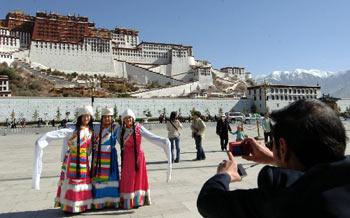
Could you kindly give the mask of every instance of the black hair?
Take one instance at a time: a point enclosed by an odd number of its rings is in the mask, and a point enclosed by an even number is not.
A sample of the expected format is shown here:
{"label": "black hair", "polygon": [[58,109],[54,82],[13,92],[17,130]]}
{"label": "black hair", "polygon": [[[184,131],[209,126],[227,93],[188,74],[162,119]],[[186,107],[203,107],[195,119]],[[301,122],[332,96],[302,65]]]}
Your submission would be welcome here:
{"label": "black hair", "polygon": [[196,111],[192,114],[198,117],[201,117],[201,112],[200,111]]}
{"label": "black hair", "polygon": [[[77,151],[76,158],[76,178],[80,178],[81,174],[80,176],[80,130],[82,123],[82,116],[79,116],[76,123],[75,127],[77,134]],[[89,129],[92,131],[92,136],[93,134],[93,120],[92,116],[90,116],[90,120],[88,124]]]}
{"label": "black hair", "polygon": [[[100,122],[100,127],[98,140],[98,144],[97,151],[95,151],[92,152],[93,157],[92,155],[91,168],[91,177],[101,174],[101,149],[102,135],[103,125],[102,127],[103,121],[103,115]],[[110,127],[111,133],[112,135],[113,133],[113,125],[114,121],[112,120]],[[94,160],[94,153],[96,152],[97,154],[96,160]],[[112,151],[110,154],[110,160],[112,160]],[[110,172],[111,170],[111,166],[112,162],[110,162]]]}
{"label": "black hair", "polygon": [[301,99],[280,110],[271,112],[271,119],[276,123],[272,126],[272,130],[275,148],[278,152],[280,146],[279,139],[283,138],[288,146],[287,151],[287,159],[292,151],[306,170],[317,164],[331,162],[339,160],[343,158],[345,152],[347,139],[344,126],[335,112],[327,105],[315,99]]}
{"label": "black hair", "polygon": [[176,111],[172,111],[170,115],[170,118],[168,118],[172,121],[174,121],[177,117],[177,112]]}

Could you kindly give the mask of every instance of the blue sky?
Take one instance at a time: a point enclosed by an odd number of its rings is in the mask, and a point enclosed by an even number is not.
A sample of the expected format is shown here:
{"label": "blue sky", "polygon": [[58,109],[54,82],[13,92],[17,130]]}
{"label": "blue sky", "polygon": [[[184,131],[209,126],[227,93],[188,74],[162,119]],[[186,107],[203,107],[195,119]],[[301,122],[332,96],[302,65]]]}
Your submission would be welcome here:
{"label": "blue sky", "polygon": [[195,58],[209,60],[216,69],[227,66],[235,66],[244,67],[254,75],[261,74],[267,74],[275,70],[293,70],[297,68],[327,70],[336,72],[350,69],[350,1],[346,0],[171,0],[101,0],[97,1],[83,0],[54,0],[0,0],[0,17],[4,18],[8,11],[18,9],[34,15],[36,11],[56,12],[62,14],[73,14],[86,16],[99,27],[105,27],[111,29],[117,26],[134,28],[140,30],[140,40],[145,41],[171,43],[176,43],[193,46]]}

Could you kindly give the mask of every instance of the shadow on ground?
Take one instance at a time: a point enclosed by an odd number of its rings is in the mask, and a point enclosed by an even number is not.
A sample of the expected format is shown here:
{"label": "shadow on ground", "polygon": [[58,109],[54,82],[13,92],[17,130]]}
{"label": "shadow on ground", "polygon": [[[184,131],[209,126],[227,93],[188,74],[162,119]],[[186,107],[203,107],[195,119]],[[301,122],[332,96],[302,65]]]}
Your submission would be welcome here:
{"label": "shadow on ground", "polygon": [[106,215],[113,216],[122,215],[133,214],[134,212],[135,211],[115,210],[111,210],[113,209],[107,210],[93,211],[77,214],[69,214],[65,213],[59,209],[44,209],[46,210],[30,211],[14,212],[4,213],[0,214],[0,218],[23,218],[21,217],[30,218],[44,217],[46,218],[67,217],[74,217],[78,215],[81,216],[99,216]]}

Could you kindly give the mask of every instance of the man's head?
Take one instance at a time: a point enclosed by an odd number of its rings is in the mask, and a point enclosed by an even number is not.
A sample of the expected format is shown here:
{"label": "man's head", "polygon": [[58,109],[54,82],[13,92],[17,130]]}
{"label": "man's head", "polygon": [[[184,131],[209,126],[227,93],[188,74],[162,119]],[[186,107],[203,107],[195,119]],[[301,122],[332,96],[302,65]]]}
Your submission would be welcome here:
{"label": "man's head", "polygon": [[344,127],[339,118],[333,110],[325,104],[317,100],[299,100],[280,110],[271,113],[271,117],[275,124],[273,126],[274,154],[279,161],[286,163],[292,158],[294,162],[297,162],[297,165],[305,169],[308,169],[316,164],[330,162],[343,159],[347,140]]}
{"label": "man's head", "polygon": [[199,111],[194,111],[193,116],[194,119],[197,119],[201,117],[201,112]]}

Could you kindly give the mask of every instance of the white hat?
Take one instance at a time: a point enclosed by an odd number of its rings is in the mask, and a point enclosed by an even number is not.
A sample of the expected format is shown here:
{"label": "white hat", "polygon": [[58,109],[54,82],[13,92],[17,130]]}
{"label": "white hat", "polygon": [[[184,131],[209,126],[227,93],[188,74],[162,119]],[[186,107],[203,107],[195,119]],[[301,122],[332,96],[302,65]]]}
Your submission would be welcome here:
{"label": "white hat", "polygon": [[113,116],[114,115],[114,111],[113,108],[109,108],[105,107],[107,108],[102,108],[102,110],[101,115],[104,116]]}
{"label": "white hat", "polygon": [[125,117],[129,116],[133,118],[135,122],[135,115],[133,111],[129,109],[126,109],[122,114],[121,116],[122,120],[123,121]]}
{"label": "white hat", "polygon": [[77,109],[77,117],[79,117],[86,114],[93,116],[93,110],[92,106],[88,105],[85,105],[85,106],[78,108]]}

